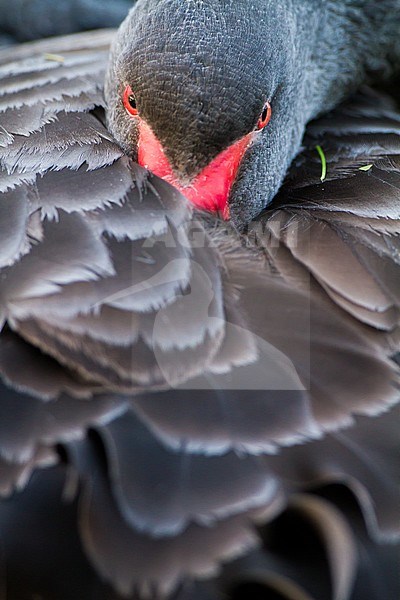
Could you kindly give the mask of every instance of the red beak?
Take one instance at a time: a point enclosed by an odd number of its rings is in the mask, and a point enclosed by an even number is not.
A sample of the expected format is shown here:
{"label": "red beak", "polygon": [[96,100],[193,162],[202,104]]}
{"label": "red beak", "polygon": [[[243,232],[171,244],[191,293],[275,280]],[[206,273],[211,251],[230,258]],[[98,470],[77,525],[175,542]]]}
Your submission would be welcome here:
{"label": "red beak", "polygon": [[250,133],[239,140],[222,152],[192,180],[190,184],[186,186],[182,185],[174,173],[162,147],[160,143],[148,125],[141,120],[139,126],[138,163],[158,176],[169,182],[191,201],[197,208],[221,214],[224,219],[229,219],[229,208],[228,201],[231,189],[237,175],[238,170],[244,154],[252,141],[254,133]]}

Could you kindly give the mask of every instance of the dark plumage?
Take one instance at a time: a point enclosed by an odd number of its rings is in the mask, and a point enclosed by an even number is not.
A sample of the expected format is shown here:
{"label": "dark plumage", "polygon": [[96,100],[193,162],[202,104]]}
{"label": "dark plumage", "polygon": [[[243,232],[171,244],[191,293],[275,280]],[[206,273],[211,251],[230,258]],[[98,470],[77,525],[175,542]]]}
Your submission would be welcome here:
{"label": "dark plumage", "polygon": [[68,34],[81,30],[118,26],[125,17],[133,2],[129,0],[113,0],[109,3],[105,0],[64,0],[60,2],[55,2],[51,0],[16,0],[11,4],[5,0],[0,0],[0,31],[8,34],[19,41],[33,40],[43,37]]}
{"label": "dark plumage", "polygon": [[[396,566],[400,533],[398,479],[399,367],[392,358],[399,350],[400,145],[399,110],[391,98],[368,87],[332,113],[309,124],[300,153],[273,203],[241,234],[231,223],[194,210],[176,190],[131,161],[106,129],[102,91],[111,33],[99,32],[37,43],[0,52],[0,320],[0,495],[1,583],[12,600],[37,596],[50,600],[140,598],[195,600],[254,598],[396,600],[400,586]],[[322,185],[316,144],[323,146],[328,160],[328,176]]]}

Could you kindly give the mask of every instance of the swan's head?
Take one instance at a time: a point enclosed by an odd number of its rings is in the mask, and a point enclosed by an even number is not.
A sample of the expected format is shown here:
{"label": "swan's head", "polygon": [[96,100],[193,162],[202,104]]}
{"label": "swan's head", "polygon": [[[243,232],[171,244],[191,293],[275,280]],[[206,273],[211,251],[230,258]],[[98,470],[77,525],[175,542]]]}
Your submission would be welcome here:
{"label": "swan's head", "polygon": [[139,0],[120,29],[113,47],[106,83],[109,127],[123,148],[141,164],[177,187],[199,208],[218,212],[241,226],[259,213],[273,198],[299,145],[306,120],[297,92],[302,78],[295,68],[296,44],[296,25],[279,3],[262,0],[250,9],[248,0]]}

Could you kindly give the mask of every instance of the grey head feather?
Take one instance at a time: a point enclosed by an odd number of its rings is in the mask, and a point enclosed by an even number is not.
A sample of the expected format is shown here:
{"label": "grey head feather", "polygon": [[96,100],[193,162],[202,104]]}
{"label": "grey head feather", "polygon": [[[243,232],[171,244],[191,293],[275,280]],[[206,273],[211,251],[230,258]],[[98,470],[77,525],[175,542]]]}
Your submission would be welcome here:
{"label": "grey head feather", "polygon": [[[339,11],[335,2],[280,2],[257,0],[249,5],[246,0],[196,1],[183,3],[177,0],[139,0],[122,25],[113,44],[105,91],[108,108],[108,125],[124,150],[136,156],[138,127],[123,108],[122,95],[126,85],[130,85],[135,95],[140,116],[149,124],[161,143],[176,175],[186,185],[223,150],[253,130],[267,100],[272,104],[272,119],[246,152],[229,199],[231,219],[239,228],[258,215],[271,201],[278,190],[291,162],[299,151],[307,122],[332,108],[352,92],[374,72],[387,73],[400,68],[400,47],[398,43],[398,19],[390,19],[390,10],[398,11],[398,0],[388,0],[378,11],[367,2],[358,3],[348,2]],[[360,43],[351,44],[352,36],[356,36]]]}

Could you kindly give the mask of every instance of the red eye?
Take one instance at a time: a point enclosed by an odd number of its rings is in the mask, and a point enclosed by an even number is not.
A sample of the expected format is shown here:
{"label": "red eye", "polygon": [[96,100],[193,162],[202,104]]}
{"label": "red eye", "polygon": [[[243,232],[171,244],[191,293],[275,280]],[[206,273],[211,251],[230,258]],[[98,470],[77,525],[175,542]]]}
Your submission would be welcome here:
{"label": "red eye", "polygon": [[269,122],[271,118],[272,112],[271,106],[269,102],[267,102],[264,106],[262,114],[261,114],[257,124],[257,129],[260,130],[264,128]]}
{"label": "red eye", "polygon": [[125,89],[123,96],[123,103],[126,110],[131,116],[137,116],[138,114],[136,99],[134,94],[130,86],[128,85]]}

